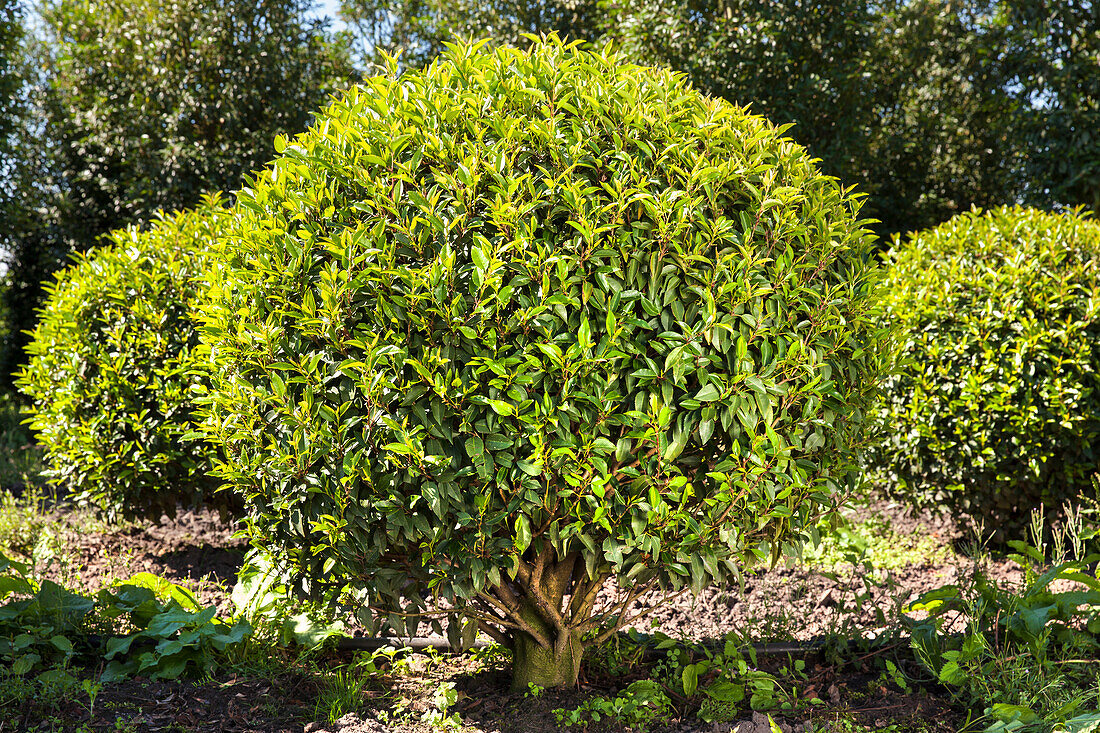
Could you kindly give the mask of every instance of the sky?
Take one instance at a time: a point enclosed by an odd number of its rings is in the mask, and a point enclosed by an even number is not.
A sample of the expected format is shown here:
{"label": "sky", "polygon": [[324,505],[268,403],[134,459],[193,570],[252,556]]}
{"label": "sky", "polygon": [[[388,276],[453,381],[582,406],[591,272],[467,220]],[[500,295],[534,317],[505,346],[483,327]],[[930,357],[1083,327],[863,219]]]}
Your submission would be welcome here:
{"label": "sky", "polygon": [[326,16],[334,21],[334,29],[342,29],[345,25],[338,19],[337,15],[340,4],[339,0],[318,0],[318,4],[315,10],[316,16]]}

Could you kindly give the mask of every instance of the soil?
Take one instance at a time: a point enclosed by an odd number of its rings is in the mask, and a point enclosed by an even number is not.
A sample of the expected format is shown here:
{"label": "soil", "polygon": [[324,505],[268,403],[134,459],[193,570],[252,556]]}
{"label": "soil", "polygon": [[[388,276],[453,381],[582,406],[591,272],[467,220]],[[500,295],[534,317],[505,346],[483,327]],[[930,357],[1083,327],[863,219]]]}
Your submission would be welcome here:
{"label": "soil", "polygon": [[[59,702],[47,716],[39,706],[0,716],[0,731],[213,731],[269,733],[397,731],[411,733],[447,728],[424,719],[441,684],[452,683],[460,696],[452,711],[461,715],[461,731],[491,733],[562,731],[552,711],[573,709],[594,695],[612,695],[649,672],[640,668],[608,672],[608,664],[586,663],[579,688],[531,696],[510,692],[506,661],[494,655],[411,655],[401,664],[401,674],[378,674],[362,693],[362,710],[329,723],[325,714],[340,710],[322,704],[326,669],[349,664],[352,654],[332,652],[279,674],[217,676],[200,682],[156,682],[140,679],[104,685],[90,714],[87,695]],[[635,628],[699,642],[719,639],[732,630],[748,640],[767,641],[870,637],[880,632],[900,606],[921,592],[953,582],[968,570],[955,561],[909,565],[879,577],[851,567],[827,573],[797,565],[747,572],[742,586],[706,589],[698,598],[653,596],[640,598],[630,613],[646,612]],[[224,616],[233,610],[228,596],[247,546],[216,513],[203,510],[182,512],[176,517],[94,531],[76,514],[57,509],[60,529],[50,544],[56,551],[47,576],[87,593],[137,572],[152,572],[190,588],[204,605],[215,605]],[[823,705],[801,705],[793,714],[772,714],[787,733],[836,724],[835,730],[851,730],[839,721],[852,718],[873,729],[956,731],[965,715],[938,686],[908,692],[889,682],[874,654],[848,655],[845,665],[828,663],[822,653],[812,651],[757,659],[761,668],[788,666],[798,657],[806,661],[805,673],[792,681],[802,698],[819,697]],[[947,547],[961,535],[950,522],[925,515],[910,515],[883,501],[858,511],[884,516],[896,533],[932,537]],[[732,723],[701,723],[690,709],[682,717],[650,730],[659,733],[771,733],[765,717],[748,713]],[[908,664],[903,643],[884,648],[900,665]],[[990,567],[994,577],[1016,578],[1009,562]],[[591,731],[619,731],[625,728],[593,725]]]}

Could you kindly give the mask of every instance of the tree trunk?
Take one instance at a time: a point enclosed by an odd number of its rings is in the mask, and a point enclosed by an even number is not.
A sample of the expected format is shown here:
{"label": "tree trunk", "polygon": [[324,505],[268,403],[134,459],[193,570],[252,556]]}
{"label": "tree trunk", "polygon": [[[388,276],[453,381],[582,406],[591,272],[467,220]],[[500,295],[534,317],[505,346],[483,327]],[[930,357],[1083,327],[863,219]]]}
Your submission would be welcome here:
{"label": "tree trunk", "polygon": [[563,598],[570,589],[578,557],[576,552],[556,562],[554,550],[545,543],[537,552],[533,565],[522,564],[516,579],[523,592],[517,596],[506,585],[499,590],[499,595],[511,601],[511,611],[521,627],[512,632],[513,673],[512,688],[518,691],[526,691],[530,684],[546,687],[572,687],[577,685],[583,651],[582,635],[579,629],[569,625],[567,609],[562,609]]}
{"label": "tree trunk", "polygon": [[580,635],[568,629],[566,634],[557,637],[550,648],[543,647],[529,634],[522,632],[516,632],[513,638],[512,687],[513,691],[526,691],[531,683],[544,688],[559,687],[573,687],[577,684],[583,652],[583,647]]}

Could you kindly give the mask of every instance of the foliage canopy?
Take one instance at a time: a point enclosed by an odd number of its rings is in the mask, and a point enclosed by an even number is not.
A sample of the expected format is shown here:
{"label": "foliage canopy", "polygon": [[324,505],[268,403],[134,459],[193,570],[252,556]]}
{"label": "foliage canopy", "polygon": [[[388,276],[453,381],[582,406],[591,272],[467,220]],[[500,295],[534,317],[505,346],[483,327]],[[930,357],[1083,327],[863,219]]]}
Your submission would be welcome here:
{"label": "foliage canopy", "polygon": [[[215,481],[207,475],[216,449],[186,434],[194,432],[190,389],[198,377],[190,373],[192,349],[198,344],[197,316],[193,308],[203,284],[200,277],[212,248],[222,207],[216,196],[195,210],[164,217],[145,232],[132,228],[112,233],[110,244],[79,257],[77,263],[55,276],[28,348],[29,361],[17,381],[29,401],[30,422],[44,448],[53,479],[75,491],[76,500],[94,505],[112,517],[160,517],[162,512],[174,515],[178,504],[190,505],[214,501]],[[218,502],[225,508],[237,504],[228,494],[218,494]]]}
{"label": "foliage canopy", "polygon": [[[380,620],[399,630],[440,599],[514,648],[516,685],[574,683],[583,636],[614,625],[629,599],[650,588],[695,589],[736,576],[744,561],[778,552],[841,499],[881,364],[874,327],[874,271],[857,199],[819,172],[804,151],[761,118],[697,93],[671,72],[627,65],[617,56],[589,53],[551,37],[528,52],[459,44],[426,71],[375,77],[334,103],[307,133],[276,143],[282,155],[241,191],[220,244],[227,266],[214,275],[203,338],[213,357],[204,425],[227,452],[217,473],[250,500],[254,536],[294,560],[306,591],[351,582]],[[597,609],[596,593],[611,575],[628,591],[622,603]]]}
{"label": "foliage canopy", "polygon": [[888,261],[886,318],[898,327],[902,367],[886,384],[881,417],[890,429],[873,462],[889,490],[926,503],[938,503],[986,522],[987,529],[1017,530],[1026,525],[1032,508],[1041,504],[1054,511],[1087,488],[1096,469],[1100,422],[1100,224],[1075,212],[1059,215],[1018,207],[1004,207],[983,212],[975,210],[894,244]]}
{"label": "foliage canopy", "polygon": [[43,294],[41,284],[65,264],[70,253],[87,251],[109,232],[130,224],[149,224],[159,210],[172,211],[197,205],[204,194],[238,189],[244,174],[263,165],[271,157],[270,144],[276,134],[304,130],[318,106],[355,76],[346,48],[328,35],[324,23],[306,17],[311,4],[300,0],[276,0],[260,3],[238,0],[99,2],[95,0],[46,0],[34,25],[29,24],[19,63],[28,70],[18,97],[26,103],[15,133],[17,151],[10,170],[1,171],[16,193],[4,213],[11,224],[0,236],[10,272],[2,303],[10,323],[0,362],[4,380],[23,360],[24,332],[32,329]]}

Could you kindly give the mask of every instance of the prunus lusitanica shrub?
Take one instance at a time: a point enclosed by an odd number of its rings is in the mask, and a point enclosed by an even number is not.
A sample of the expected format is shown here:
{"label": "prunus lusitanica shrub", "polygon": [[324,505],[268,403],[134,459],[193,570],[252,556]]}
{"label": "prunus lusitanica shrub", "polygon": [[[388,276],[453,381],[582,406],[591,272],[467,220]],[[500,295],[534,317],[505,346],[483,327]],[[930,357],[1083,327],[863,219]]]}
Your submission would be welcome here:
{"label": "prunus lusitanica shrub", "polygon": [[[806,152],[763,119],[690,89],[679,75],[579,50],[550,37],[526,52],[457,45],[426,71],[377,76],[329,106],[307,133],[275,143],[280,156],[243,189],[221,240],[227,267],[213,280],[203,336],[214,362],[204,425],[227,451],[217,473],[249,499],[254,537],[296,563],[303,593],[350,584],[377,621],[405,634],[425,608],[450,605],[454,638],[478,627],[512,649],[515,686],[574,684],[584,644],[612,634],[628,601],[649,589],[677,590],[727,582],[746,562],[788,549],[847,489],[882,361],[877,346],[875,273],[857,199],[819,171]],[[619,602],[597,607],[597,590],[613,576],[625,591]]]}
{"label": "prunus lusitanica shrub", "polygon": [[164,216],[145,232],[134,228],[114,232],[106,245],[80,257],[76,263],[59,273],[47,289],[47,297],[28,347],[29,362],[17,381],[29,401],[30,423],[44,448],[52,479],[74,492],[75,499],[101,509],[110,518],[160,517],[162,512],[174,516],[177,506],[213,502],[228,508],[235,503],[228,495],[213,496],[217,483],[208,473],[214,449],[192,434],[191,353],[198,343],[197,322],[193,307],[202,285],[201,273],[212,248],[223,205],[213,198],[195,210]]}
{"label": "prunus lusitanica shrub", "polygon": [[940,226],[895,243],[888,260],[886,316],[898,329],[902,360],[900,372],[887,381],[882,409],[888,435],[871,460],[886,489],[897,495],[969,515],[1008,540],[1027,522],[1032,507],[1057,508],[1086,489],[1097,468],[1100,426],[1100,224],[1077,213],[1057,215],[1016,207],[964,213]]}

